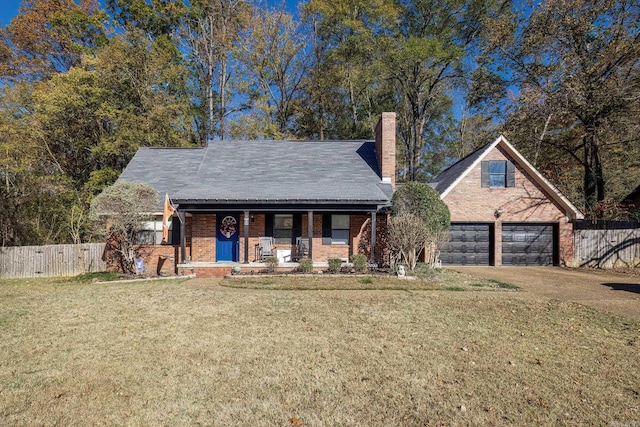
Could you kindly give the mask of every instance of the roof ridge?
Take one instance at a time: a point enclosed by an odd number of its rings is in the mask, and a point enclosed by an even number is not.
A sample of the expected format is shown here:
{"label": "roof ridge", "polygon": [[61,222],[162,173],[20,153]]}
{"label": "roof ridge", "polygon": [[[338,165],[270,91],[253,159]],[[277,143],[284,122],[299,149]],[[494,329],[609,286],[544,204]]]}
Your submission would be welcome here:
{"label": "roof ridge", "polygon": [[[483,146],[482,146],[476,149],[462,158],[461,158],[453,163],[437,175],[436,178],[450,169],[455,166],[462,162],[466,159],[472,156],[478,152],[486,148],[490,145],[492,145],[495,141],[484,144]],[[436,182],[438,181],[433,181]]]}

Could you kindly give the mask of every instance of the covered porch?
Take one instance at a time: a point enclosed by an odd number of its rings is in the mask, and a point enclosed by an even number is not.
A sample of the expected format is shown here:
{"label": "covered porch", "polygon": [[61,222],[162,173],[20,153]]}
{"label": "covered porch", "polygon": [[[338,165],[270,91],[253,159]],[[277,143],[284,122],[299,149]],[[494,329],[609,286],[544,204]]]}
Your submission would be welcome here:
{"label": "covered porch", "polygon": [[190,204],[180,200],[178,211],[180,221],[174,220],[173,227],[180,226],[179,238],[172,241],[173,245],[179,244],[178,268],[213,268],[212,263],[220,267],[240,264],[250,267],[263,268],[266,258],[261,243],[266,237],[273,243],[273,252],[268,256],[276,256],[281,267],[296,267],[298,258],[310,258],[319,268],[326,265],[328,259],[338,258],[348,262],[353,254],[364,254],[372,265],[382,263],[383,249],[379,236],[386,234],[386,206],[317,206],[312,208],[297,206],[211,206]]}

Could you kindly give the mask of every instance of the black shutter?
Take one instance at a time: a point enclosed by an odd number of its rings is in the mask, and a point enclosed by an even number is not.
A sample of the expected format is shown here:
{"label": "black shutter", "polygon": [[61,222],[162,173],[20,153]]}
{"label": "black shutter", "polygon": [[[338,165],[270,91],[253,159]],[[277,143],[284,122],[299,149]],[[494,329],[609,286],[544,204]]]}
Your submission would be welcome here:
{"label": "black shutter", "polygon": [[326,213],[322,215],[322,244],[325,245],[330,245],[331,243],[331,237],[332,233],[331,226],[331,214],[326,214]]}
{"label": "black shutter", "polygon": [[169,238],[170,240],[168,243],[172,245],[180,245],[180,221],[178,217],[173,217],[172,220],[172,225],[171,234]]}
{"label": "black shutter", "polygon": [[274,219],[274,214],[270,213],[266,213],[265,216],[265,236],[269,237],[273,237]]}
{"label": "black shutter", "polygon": [[515,167],[513,162],[507,160],[506,165],[506,173],[507,171],[506,180],[506,187],[515,187]]}
{"label": "black shutter", "polygon": [[481,187],[489,187],[490,185],[489,172],[489,161],[482,161],[481,164]]}
{"label": "black shutter", "polygon": [[300,213],[296,213],[294,214],[293,215],[293,226],[292,231],[291,244],[294,245],[296,244],[296,238],[302,236],[302,214]]}

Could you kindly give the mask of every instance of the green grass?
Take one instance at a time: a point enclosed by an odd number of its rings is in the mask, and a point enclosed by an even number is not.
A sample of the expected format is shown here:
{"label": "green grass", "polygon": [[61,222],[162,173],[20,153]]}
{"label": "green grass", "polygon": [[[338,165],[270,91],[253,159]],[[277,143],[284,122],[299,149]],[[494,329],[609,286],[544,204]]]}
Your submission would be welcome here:
{"label": "green grass", "polygon": [[80,282],[87,283],[94,281],[112,281],[122,279],[124,275],[115,272],[107,271],[102,272],[93,272],[81,274],[74,277],[74,279]]}
{"label": "green grass", "polygon": [[[506,291],[446,292],[441,286],[428,292],[360,290],[305,292],[221,287],[228,280],[210,279],[119,282],[85,285],[72,280],[0,281],[0,425],[149,425],[291,426],[294,418],[306,426],[551,425],[633,425],[640,412],[640,358],[640,322],[568,302],[533,298],[530,294]],[[376,277],[373,286],[386,281]]]}
{"label": "green grass", "polygon": [[415,280],[405,280],[392,276],[371,276],[367,277],[346,275],[347,276],[323,275],[318,274],[302,276],[298,275],[274,275],[270,276],[258,275],[238,275],[226,278],[220,284],[225,287],[251,289],[290,290],[422,290],[447,290],[460,291],[465,290],[488,291],[509,291],[518,290],[519,287],[494,280],[486,280],[463,273],[446,269],[430,269],[419,263],[415,273]]}
{"label": "green grass", "polygon": [[220,282],[222,286],[232,288],[281,290],[285,291],[294,290],[306,291],[311,290],[438,290],[443,288],[438,284],[415,280],[404,280],[392,277],[382,277],[378,278],[351,276],[342,277],[333,275],[322,275],[306,276],[286,275],[284,276],[273,276],[268,279],[258,276],[234,276],[225,278]]}
{"label": "green grass", "polygon": [[501,289],[520,290],[520,287],[516,285],[508,283],[503,282],[495,279],[488,279],[488,281],[496,285],[496,287],[500,288]]}

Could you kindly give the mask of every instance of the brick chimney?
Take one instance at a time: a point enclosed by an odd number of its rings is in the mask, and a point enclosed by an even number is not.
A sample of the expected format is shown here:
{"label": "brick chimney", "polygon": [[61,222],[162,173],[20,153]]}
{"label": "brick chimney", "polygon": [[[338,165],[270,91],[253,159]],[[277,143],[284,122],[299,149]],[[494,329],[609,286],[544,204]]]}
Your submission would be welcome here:
{"label": "brick chimney", "polygon": [[391,184],[395,190],[396,140],[396,112],[383,112],[381,117],[375,129],[375,151],[380,171],[382,182]]}

